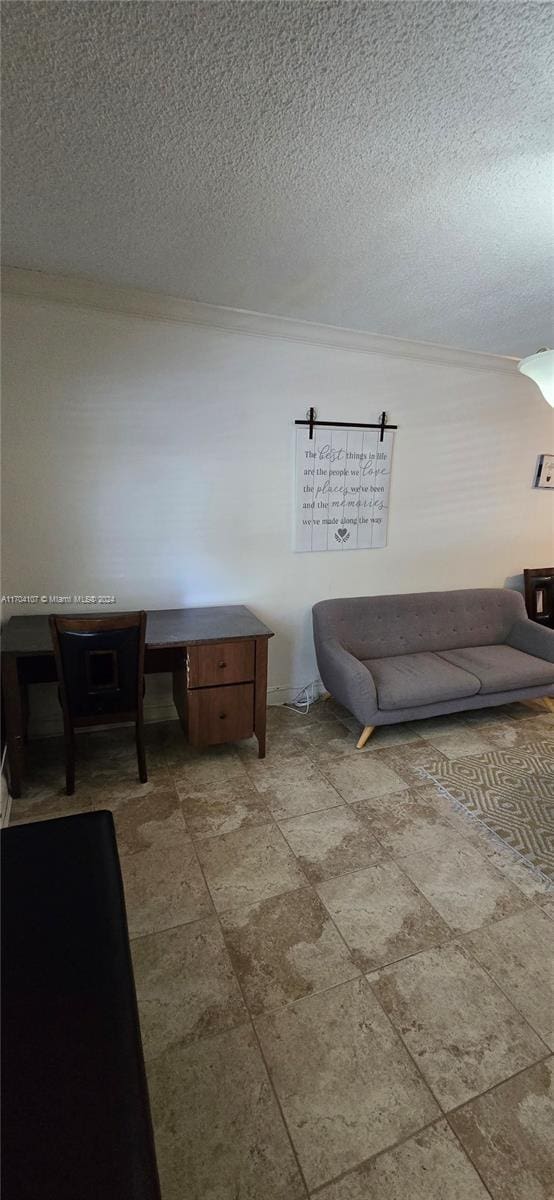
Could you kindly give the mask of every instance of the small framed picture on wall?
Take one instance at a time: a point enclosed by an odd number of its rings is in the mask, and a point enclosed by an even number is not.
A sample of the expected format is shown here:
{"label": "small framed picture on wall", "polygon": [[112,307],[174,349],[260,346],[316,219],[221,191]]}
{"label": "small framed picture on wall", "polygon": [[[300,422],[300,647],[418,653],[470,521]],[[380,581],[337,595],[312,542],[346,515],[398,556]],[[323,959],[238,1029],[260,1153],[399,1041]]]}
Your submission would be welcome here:
{"label": "small framed picture on wall", "polygon": [[539,488],[554,488],[554,454],[549,454],[545,453],[538,456],[533,486]]}

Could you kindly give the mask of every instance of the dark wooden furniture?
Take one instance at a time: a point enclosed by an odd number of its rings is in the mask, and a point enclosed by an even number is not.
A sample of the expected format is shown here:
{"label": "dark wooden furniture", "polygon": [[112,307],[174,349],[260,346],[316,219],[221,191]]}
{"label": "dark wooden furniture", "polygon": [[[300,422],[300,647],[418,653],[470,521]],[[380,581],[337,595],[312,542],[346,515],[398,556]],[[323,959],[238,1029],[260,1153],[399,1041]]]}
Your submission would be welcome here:
{"label": "dark wooden furniture", "polygon": [[263,718],[261,713],[256,714],[256,679],[259,674],[258,696],[265,696],[267,688],[266,640],[253,638],[244,640],[193,645],[188,648],[183,668],[174,672],[173,679],[174,701],[184,729],[191,744],[199,747],[248,738]]}
{"label": "dark wooden furniture", "polygon": [[75,789],[75,730],[113,723],[134,722],[140,782],[147,782],[144,735],[143,703],[146,612],[140,612],[93,617],[70,617],[53,615],[49,618],[63,714],[66,767],[66,793],[71,796]]}
{"label": "dark wooden furniture", "polygon": [[554,628],[554,567],[540,569],[524,569],[525,602],[528,615],[530,619],[550,628]]}
{"label": "dark wooden furniture", "polygon": [[[195,745],[204,745],[256,734],[260,758],[265,755],[267,686],[267,647],[272,631],[244,606],[219,606],[171,610],[155,610],[147,613],[144,668],[146,674],[166,672],[173,674],[173,692],[180,717]],[[2,657],[2,685],[5,730],[11,794],[15,799],[21,795],[27,720],[29,687],[34,683],[56,681],[57,675],[47,615],[12,616],[3,630]]]}
{"label": "dark wooden furniture", "polygon": [[8,828],[1,833],[2,885],[2,1200],[160,1200],[160,1196],[121,877],[112,813],[99,811]]}

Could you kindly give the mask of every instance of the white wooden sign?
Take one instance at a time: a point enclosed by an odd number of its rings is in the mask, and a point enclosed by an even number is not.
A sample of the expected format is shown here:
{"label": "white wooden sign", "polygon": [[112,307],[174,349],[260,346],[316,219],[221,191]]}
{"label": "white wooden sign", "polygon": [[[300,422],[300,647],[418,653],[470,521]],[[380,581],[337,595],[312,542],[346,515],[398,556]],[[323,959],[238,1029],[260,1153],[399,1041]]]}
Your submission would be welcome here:
{"label": "white wooden sign", "polygon": [[296,476],[295,551],[303,552],[381,548],[386,545],[391,465],[394,432],[386,429],[381,442],[379,429],[330,428],[317,424],[310,441],[308,426],[296,426]]}
{"label": "white wooden sign", "polygon": [[534,487],[554,489],[554,454],[541,454],[538,458],[535,474],[534,483]]}

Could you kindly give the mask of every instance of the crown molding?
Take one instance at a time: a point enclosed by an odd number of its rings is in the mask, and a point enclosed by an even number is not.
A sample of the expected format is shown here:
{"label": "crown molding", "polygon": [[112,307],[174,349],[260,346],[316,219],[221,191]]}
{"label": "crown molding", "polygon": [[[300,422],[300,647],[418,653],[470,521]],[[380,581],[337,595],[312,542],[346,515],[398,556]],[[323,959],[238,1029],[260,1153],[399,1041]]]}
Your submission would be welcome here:
{"label": "crown molding", "polygon": [[414,360],[460,368],[513,374],[517,367],[518,359],[375,334],[284,317],[207,304],[140,289],[119,287],[76,276],[67,276],[7,266],[2,269],[2,293],[39,302],[50,302],[144,319],[200,326],[248,336],[254,336],[307,344],[328,349]]}

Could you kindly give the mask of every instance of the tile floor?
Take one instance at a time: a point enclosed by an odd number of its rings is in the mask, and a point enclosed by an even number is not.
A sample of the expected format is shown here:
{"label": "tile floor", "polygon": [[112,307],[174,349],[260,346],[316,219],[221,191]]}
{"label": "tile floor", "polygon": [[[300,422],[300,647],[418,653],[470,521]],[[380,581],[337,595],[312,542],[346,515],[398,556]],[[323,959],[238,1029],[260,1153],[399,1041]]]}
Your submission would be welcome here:
{"label": "tile floor", "polygon": [[269,756],[260,763],[253,741],[200,754],[188,749],[176,723],[148,727],[148,785],[138,783],[130,730],[81,737],[76,796],[64,797],[62,744],[56,739],[31,744],[31,774],[23,800],[13,802],[11,823],[108,806],[114,813],[121,859],[161,1180],[163,1200],[483,1200],[550,1200],[554,1197],[552,1052],[554,1048],[554,893],[422,779],[417,769],[501,746],[524,746],[536,722],[554,736],[554,718],[537,702],[379,730],[361,753],[355,750],[357,723],[331,701],[318,703],[306,718],[283,708],[269,710]]}

